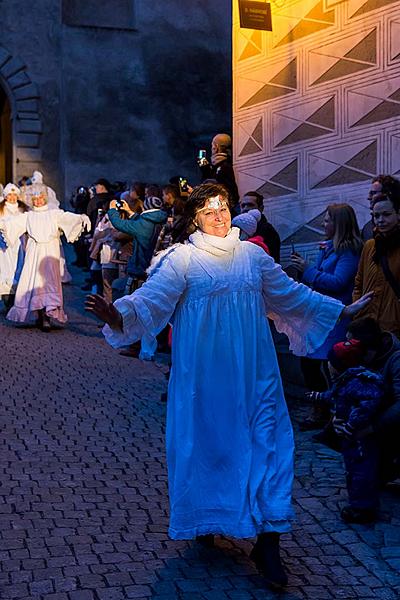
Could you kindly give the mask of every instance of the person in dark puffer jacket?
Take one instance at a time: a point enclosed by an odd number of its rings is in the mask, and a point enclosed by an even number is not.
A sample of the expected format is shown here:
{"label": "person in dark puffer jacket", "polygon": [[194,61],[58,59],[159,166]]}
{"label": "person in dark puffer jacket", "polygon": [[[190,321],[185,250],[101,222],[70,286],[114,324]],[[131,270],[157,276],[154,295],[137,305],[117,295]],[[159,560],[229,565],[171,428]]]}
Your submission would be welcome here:
{"label": "person in dark puffer jacket", "polygon": [[346,469],[346,484],[350,503],[341,510],[341,516],[345,522],[365,523],[375,521],[379,502],[379,456],[377,438],[371,426],[375,423],[383,406],[384,398],[384,383],[381,375],[373,372],[360,365],[365,354],[365,349],[359,340],[352,340],[336,343],[328,354],[329,366],[333,382],[332,388],[325,392],[311,392],[310,397],[319,403],[329,405],[333,418],[333,426],[341,441],[341,447]]}

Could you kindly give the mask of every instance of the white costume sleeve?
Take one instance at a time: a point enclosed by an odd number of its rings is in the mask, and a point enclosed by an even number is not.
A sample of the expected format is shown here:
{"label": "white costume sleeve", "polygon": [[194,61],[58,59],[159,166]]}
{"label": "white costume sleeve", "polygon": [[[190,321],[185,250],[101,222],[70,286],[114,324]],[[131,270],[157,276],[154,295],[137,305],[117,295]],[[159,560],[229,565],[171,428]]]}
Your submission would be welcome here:
{"label": "white costume sleeve", "polygon": [[90,230],[90,221],[87,215],[82,215],[63,211],[58,209],[57,214],[57,222],[58,228],[62,230],[64,233],[68,242],[73,242],[77,240],[85,229]]}
{"label": "white costume sleeve", "polygon": [[284,333],[288,336],[291,350],[297,355],[301,356],[312,352],[322,345],[331,330],[335,325],[344,307],[340,301],[318,293],[303,285],[292,280],[273,259],[265,254],[259,256],[262,261],[261,266],[263,285],[263,294],[269,318],[273,320],[278,331]]}
{"label": "white costume sleeve", "polygon": [[155,336],[166,326],[174,312],[175,308],[186,288],[186,274],[189,261],[189,248],[183,245],[166,253],[155,268],[147,281],[135,292],[116,301],[115,306],[123,316],[123,332],[116,332],[107,325],[102,330],[108,343],[115,348],[130,344],[142,338],[144,334]]}
{"label": "white costume sleeve", "polygon": [[19,240],[20,236],[26,232],[27,226],[27,212],[14,216],[0,219],[0,231],[8,247],[14,246]]}

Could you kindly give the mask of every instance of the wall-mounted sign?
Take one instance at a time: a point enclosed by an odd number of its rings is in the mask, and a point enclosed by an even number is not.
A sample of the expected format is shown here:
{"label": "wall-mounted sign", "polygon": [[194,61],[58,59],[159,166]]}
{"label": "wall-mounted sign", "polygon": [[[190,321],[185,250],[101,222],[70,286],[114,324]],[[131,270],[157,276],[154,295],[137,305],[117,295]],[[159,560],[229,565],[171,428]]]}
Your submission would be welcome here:
{"label": "wall-mounted sign", "polygon": [[240,27],[243,28],[272,31],[271,4],[266,2],[262,2],[253,0],[239,0]]}

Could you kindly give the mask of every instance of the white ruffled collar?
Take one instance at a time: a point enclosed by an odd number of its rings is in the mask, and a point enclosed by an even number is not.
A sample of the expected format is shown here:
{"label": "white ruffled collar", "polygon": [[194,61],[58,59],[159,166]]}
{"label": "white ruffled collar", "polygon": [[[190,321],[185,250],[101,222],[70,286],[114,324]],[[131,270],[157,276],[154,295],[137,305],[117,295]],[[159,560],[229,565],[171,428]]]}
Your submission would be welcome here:
{"label": "white ruffled collar", "polygon": [[14,214],[18,213],[20,209],[18,203],[14,203],[8,202],[6,199],[5,204],[5,205],[8,211]]}
{"label": "white ruffled collar", "polygon": [[32,208],[34,212],[43,212],[48,210],[48,204],[46,204],[40,207],[37,207],[33,206]]}
{"label": "white ruffled collar", "polygon": [[227,257],[232,254],[234,250],[240,243],[239,235],[241,231],[237,228],[232,228],[224,238],[207,234],[197,229],[189,238],[189,242],[193,244],[197,248],[204,250],[216,256],[225,256]]}

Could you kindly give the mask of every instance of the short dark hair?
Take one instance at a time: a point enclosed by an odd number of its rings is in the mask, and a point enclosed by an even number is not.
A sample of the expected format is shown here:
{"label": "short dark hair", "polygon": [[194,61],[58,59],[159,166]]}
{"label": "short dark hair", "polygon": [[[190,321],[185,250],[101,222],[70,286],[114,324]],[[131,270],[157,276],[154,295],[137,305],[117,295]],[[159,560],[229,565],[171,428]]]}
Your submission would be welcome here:
{"label": "short dark hair", "polygon": [[161,198],[162,194],[161,187],[157,184],[151,183],[153,184],[146,184],[145,189],[146,187],[148,197],[154,197]]}
{"label": "short dark hair", "polygon": [[371,317],[362,317],[352,321],[349,325],[347,330],[351,337],[361,342],[366,348],[375,350],[379,349],[382,343],[382,331],[377,321]]}
{"label": "short dark hair", "polygon": [[131,191],[135,191],[138,197],[143,201],[145,196],[145,184],[141,182],[135,181],[130,183],[129,190]]}
{"label": "short dark hair", "polygon": [[400,194],[392,193],[388,191],[383,193],[383,191],[378,193],[373,197],[372,202],[372,209],[378,203],[384,201],[389,201],[391,202],[396,213],[400,213]]}
{"label": "short dark hair", "polygon": [[104,178],[100,178],[96,180],[95,185],[101,185],[107,189],[108,193],[111,189],[111,183],[106,179]]}
{"label": "short dark hair", "polygon": [[264,207],[264,200],[263,195],[255,191],[250,191],[246,193],[242,196],[244,197],[248,196],[249,197],[254,197],[256,200],[258,208],[262,211]]}
{"label": "short dark hair", "polygon": [[172,194],[174,198],[178,198],[180,197],[180,193],[178,185],[171,184],[167,184],[163,186],[162,191],[166,193],[167,194]]}

